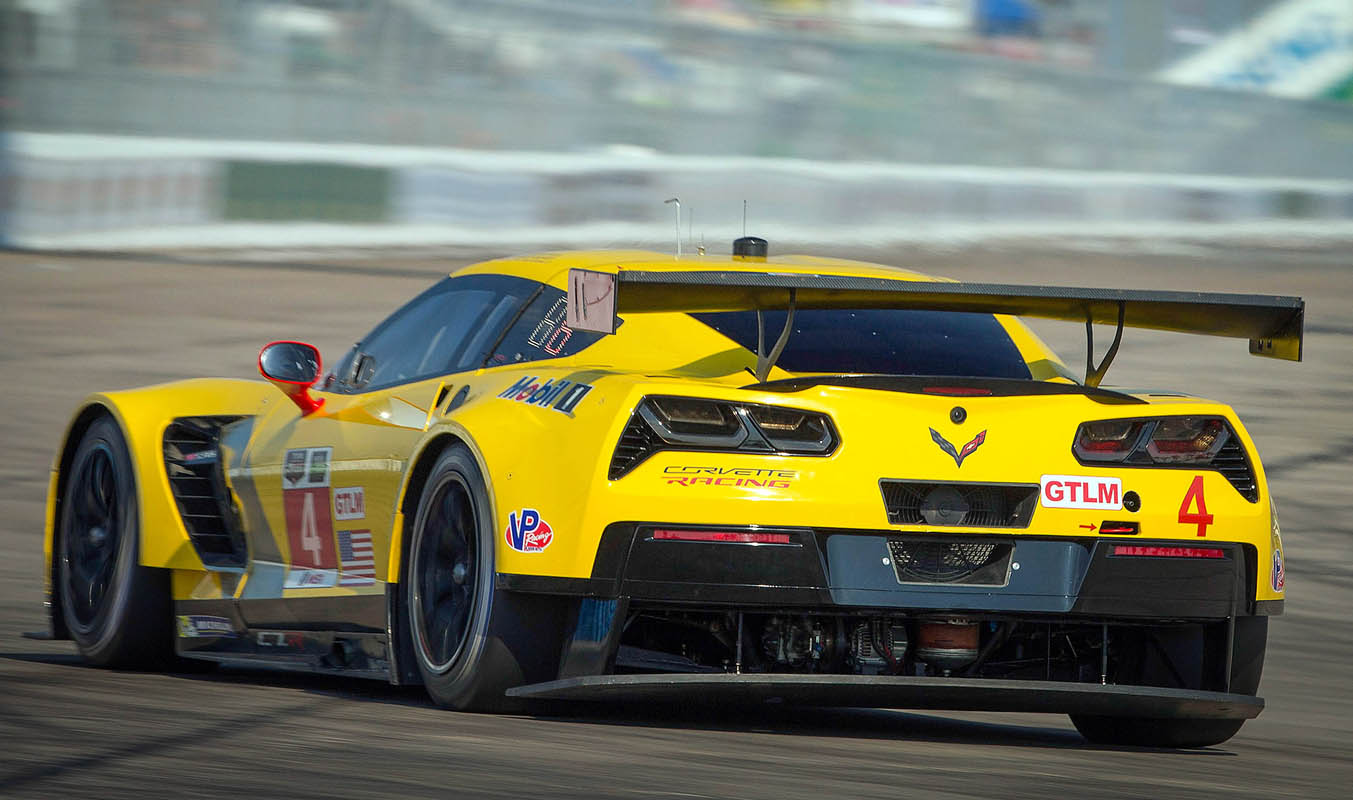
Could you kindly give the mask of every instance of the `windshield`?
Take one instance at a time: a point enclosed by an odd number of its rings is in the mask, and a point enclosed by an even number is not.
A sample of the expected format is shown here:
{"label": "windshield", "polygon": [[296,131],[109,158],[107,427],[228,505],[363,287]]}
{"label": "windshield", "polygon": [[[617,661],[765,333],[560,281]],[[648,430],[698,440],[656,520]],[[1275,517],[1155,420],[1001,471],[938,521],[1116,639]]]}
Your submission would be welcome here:
{"label": "windshield", "polygon": [[[794,373],[858,373],[1031,379],[1030,372],[1013,341],[993,315],[921,310],[800,310],[795,313],[793,331],[776,366]],[[752,352],[757,350],[757,323],[755,311],[696,313],[690,315]],[[768,353],[782,331],[787,313],[783,311],[766,311],[764,315],[765,349]]]}

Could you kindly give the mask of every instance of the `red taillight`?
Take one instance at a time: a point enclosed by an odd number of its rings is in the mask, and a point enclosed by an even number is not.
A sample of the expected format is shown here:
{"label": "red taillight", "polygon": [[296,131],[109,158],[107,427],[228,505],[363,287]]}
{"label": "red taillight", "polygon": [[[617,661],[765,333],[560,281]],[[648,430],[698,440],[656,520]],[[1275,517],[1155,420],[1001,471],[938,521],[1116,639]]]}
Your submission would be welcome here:
{"label": "red taillight", "polygon": [[701,530],[675,530],[659,529],[653,531],[652,538],[658,540],[709,542],[751,544],[792,544],[791,537],[789,533]]}
{"label": "red taillight", "polygon": [[1218,559],[1225,558],[1225,551],[1217,548],[1202,548],[1186,547],[1115,545],[1110,555],[1119,556],[1197,558]]}
{"label": "red taillight", "polygon": [[933,386],[931,387],[923,387],[922,391],[923,393],[947,396],[992,396],[992,390],[984,388],[976,387]]}
{"label": "red taillight", "polygon": [[1156,460],[1188,460],[1212,456],[1224,442],[1225,427],[1222,420],[1214,418],[1179,417],[1161,420],[1152,436],[1148,451]]}
{"label": "red taillight", "polygon": [[1073,452],[1082,463],[1094,465],[1116,463],[1140,465],[1208,466],[1232,435],[1229,425],[1221,417],[1178,416],[1153,418],[1106,420],[1083,423],[1078,429],[1073,444]]}
{"label": "red taillight", "polygon": [[1141,420],[1110,420],[1082,424],[1078,432],[1073,446],[1076,453],[1082,460],[1093,461],[1122,461],[1138,446],[1145,423]]}

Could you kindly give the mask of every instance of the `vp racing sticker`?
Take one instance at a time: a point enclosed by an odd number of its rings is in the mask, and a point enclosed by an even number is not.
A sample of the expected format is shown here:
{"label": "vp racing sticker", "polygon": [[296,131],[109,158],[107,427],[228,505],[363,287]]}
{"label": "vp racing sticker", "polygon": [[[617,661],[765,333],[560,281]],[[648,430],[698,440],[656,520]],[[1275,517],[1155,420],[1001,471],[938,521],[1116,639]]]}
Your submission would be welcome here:
{"label": "vp racing sticker", "polygon": [[542,383],[537,376],[529,376],[519,380],[500,393],[498,397],[541,407],[549,407],[566,414],[571,413],[581,400],[593,389],[592,385],[572,382],[565,379],[547,379]]}
{"label": "vp racing sticker", "polygon": [[518,552],[529,553],[543,552],[551,543],[553,538],[553,528],[542,519],[538,511],[529,507],[509,514],[505,537],[506,542],[510,548]]}

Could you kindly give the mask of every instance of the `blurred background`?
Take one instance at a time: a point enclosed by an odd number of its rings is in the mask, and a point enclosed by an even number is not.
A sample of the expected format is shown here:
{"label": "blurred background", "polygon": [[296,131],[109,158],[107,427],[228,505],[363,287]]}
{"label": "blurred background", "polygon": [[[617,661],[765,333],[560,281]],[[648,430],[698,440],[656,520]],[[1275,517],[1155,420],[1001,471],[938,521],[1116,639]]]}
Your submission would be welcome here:
{"label": "blurred background", "polygon": [[669,243],[673,216],[667,197],[683,199],[683,237],[725,244],[741,230],[743,200],[748,201],[752,232],[784,241],[883,245],[908,241],[1056,235],[1331,237],[1353,233],[1353,2],[1346,0],[367,0],[0,0],[0,244],[41,249]]}

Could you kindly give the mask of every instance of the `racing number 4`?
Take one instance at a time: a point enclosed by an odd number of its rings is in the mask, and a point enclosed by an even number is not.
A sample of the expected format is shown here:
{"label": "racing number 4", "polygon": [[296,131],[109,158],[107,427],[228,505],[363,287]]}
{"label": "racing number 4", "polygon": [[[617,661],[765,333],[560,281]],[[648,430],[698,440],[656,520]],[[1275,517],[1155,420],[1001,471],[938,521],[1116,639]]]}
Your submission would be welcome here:
{"label": "racing number 4", "polygon": [[[1214,520],[1214,515],[1208,513],[1205,503],[1202,474],[1194,477],[1179,509],[1178,522],[1182,524],[1197,524],[1197,537],[1205,537],[1207,528]],[[1196,504],[1196,512],[1190,512],[1190,506]]]}
{"label": "racing number 4", "polygon": [[312,554],[312,563],[317,566],[321,564],[322,543],[319,536],[314,505],[314,494],[306,493],[304,501],[301,529],[301,536],[302,548]]}

